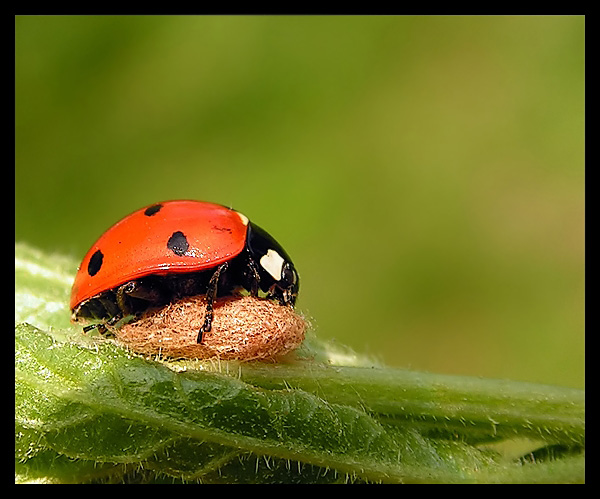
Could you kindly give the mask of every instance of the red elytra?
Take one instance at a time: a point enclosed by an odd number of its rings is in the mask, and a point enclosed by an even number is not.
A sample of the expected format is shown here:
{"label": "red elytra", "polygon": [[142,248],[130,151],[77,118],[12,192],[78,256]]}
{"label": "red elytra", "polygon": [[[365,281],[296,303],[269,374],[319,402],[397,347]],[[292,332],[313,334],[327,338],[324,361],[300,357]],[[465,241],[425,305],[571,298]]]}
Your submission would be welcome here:
{"label": "red elytra", "polygon": [[115,224],[98,239],[84,257],[76,275],[69,304],[72,310],[82,303],[103,292],[117,287],[129,281],[152,275],[163,275],[194,272],[215,267],[234,258],[245,249],[248,221],[244,215],[218,204],[198,201],[183,200],[156,203],[136,211]]}

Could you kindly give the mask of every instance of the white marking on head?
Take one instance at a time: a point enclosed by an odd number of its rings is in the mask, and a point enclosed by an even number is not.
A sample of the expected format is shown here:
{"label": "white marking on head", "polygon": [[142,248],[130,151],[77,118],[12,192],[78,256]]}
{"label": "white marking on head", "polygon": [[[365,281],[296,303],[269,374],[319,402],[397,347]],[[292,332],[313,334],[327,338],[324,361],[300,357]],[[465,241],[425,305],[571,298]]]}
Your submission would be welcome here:
{"label": "white marking on head", "polygon": [[280,281],[282,277],[282,272],[285,261],[278,252],[270,248],[265,255],[261,257],[260,262],[261,266],[277,281]]}

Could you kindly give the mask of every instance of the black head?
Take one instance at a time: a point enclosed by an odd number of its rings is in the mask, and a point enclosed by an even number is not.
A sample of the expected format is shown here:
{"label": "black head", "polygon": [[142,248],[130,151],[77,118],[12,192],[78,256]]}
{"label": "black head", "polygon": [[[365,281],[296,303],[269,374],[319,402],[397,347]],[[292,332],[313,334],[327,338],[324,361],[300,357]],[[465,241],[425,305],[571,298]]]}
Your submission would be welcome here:
{"label": "black head", "polygon": [[294,306],[299,289],[299,276],[289,256],[277,241],[264,230],[251,222],[248,225],[247,241],[246,245],[251,259],[260,276],[259,285],[261,290],[267,292],[269,297],[277,299],[281,304]]}

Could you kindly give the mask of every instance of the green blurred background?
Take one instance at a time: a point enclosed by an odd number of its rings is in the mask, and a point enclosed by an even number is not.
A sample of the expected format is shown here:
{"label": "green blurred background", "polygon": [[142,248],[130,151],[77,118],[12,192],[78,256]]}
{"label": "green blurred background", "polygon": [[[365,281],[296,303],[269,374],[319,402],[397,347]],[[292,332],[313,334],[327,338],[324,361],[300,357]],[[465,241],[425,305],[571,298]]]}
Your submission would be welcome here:
{"label": "green blurred background", "polygon": [[292,256],[301,276],[300,310],[312,318],[317,334],[378,358],[389,365],[439,372],[499,377],[584,387],[584,17],[370,17],[20,16],[16,18],[16,240],[80,259],[94,240],[115,221],[139,207],[161,200],[185,198],[215,201],[239,209],[277,238]]}

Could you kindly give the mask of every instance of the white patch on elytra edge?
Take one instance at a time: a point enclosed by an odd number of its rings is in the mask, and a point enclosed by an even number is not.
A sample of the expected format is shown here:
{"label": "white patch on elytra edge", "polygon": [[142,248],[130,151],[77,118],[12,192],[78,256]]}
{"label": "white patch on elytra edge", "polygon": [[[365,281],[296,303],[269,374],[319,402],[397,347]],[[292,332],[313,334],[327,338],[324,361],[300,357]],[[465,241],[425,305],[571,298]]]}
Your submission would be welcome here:
{"label": "white patch on elytra edge", "polygon": [[249,222],[249,220],[246,216],[241,213],[236,211],[237,214],[241,220],[244,226],[247,226]]}

